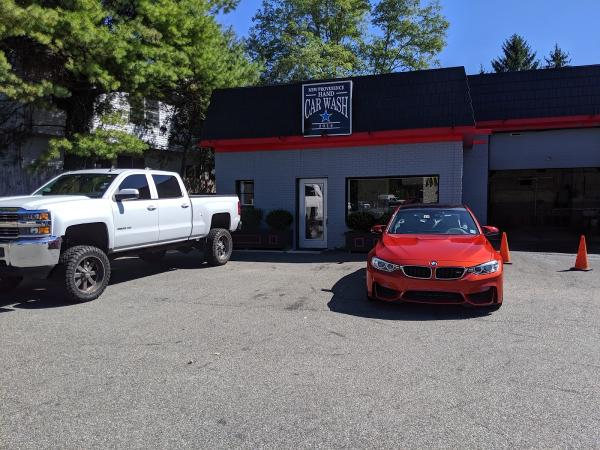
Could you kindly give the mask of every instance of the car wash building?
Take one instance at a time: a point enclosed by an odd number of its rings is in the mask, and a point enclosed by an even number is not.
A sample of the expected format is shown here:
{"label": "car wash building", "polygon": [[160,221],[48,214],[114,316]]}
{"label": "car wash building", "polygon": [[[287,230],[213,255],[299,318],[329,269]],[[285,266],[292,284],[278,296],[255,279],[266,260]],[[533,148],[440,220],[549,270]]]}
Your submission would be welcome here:
{"label": "car wash building", "polygon": [[296,248],[343,248],[348,214],[363,211],[380,218],[398,205],[414,203],[468,204],[481,222],[540,236],[540,231],[586,232],[592,239],[600,234],[600,65],[510,73],[467,76],[463,67],[449,68],[260,87],[215,90],[203,130],[201,146],[214,148],[218,193],[237,192],[244,206],[265,210],[286,209],[295,216],[294,237]]}

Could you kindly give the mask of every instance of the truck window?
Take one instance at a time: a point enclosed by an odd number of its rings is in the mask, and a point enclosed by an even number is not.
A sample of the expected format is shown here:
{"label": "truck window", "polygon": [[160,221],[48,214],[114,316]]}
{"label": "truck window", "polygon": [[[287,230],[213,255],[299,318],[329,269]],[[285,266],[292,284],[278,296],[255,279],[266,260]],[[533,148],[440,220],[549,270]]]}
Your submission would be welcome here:
{"label": "truck window", "polygon": [[151,199],[150,190],[148,182],[146,175],[142,174],[137,174],[128,176],[123,180],[119,186],[119,190],[124,189],[137,189],[140,195],[139,198],[141,200],[147,200]]}
{"label": "truck window", "polygon": [[153,179],[155,183],[158,194],[159,199],[175,198],[179,198],[183,197],[183,195],[178,181],[175,176],[167,175],[152,175]]}

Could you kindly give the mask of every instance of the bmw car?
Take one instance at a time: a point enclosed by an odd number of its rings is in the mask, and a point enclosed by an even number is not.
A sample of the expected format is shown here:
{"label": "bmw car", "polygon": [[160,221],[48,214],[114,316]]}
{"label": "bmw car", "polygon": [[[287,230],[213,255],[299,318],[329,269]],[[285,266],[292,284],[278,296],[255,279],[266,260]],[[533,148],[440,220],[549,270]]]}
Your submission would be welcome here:
{"label": "bmw car", "polygon": [[499,309],[503,300],[503,265],[501,256],[489,242],[488,237],[498,234],[498,229],[491,226],[481,226],[469,208],[464,206],[422,204],[402,206],[397,209],[387,225],[374,226],[372,231],[382,235],[368,256],[367,271],[367,298],[391,302],[406,302],[436,304],[456,304],[475,307],[491,311]]}

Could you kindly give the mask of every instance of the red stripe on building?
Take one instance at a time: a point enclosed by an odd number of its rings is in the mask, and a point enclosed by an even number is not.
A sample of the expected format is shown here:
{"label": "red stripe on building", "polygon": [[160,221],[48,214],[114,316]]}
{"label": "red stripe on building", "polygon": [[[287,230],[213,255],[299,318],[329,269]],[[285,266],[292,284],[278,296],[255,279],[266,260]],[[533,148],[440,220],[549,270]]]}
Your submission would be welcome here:
{"label": "red stripe on building", "polygon": [[524,131],[531,130],[542,130],[572,128],[579,128],[600,127],[600,115],[580,115],[578,116],[568,116],[541,118],[513,119],[476,122],[477,128],[487,128],[495,132]]}
{"label": "red stripe on building", "polygon": [[318,149],[396,144],[405,144],[435,142],[448,142],[463,141],[467,135],[482,134],[482,130],[477,130],[473,127],[445,127],[439,128],[354,133],[348,136],[326,136],[316,137],[290,136],[244,139],[233,139],[203,140],[199,143],[199,147],[209,147],[214,148],[216,152],[242,152],[265,151],[310,149]]}

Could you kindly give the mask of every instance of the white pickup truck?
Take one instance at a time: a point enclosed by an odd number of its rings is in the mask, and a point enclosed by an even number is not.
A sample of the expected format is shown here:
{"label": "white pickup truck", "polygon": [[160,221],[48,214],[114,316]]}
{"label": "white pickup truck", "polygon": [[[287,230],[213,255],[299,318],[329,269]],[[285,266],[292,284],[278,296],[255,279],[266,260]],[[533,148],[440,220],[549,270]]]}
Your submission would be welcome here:
{"label": "white pickup truck", "polygon": [[240,206],[237,196],[189,195],[179,175],[171,172],[148,170],[96,169],[64,173],[48,182],[30,196],[0,198],[0,295],[16,287],[24,277],[51,277],[59,281],[70,299],[76,301],[89,301],[100,296],[108,284],[111,272],[110,258],[134,254],[149,262],[159,261],[170,248],[186,251],[194,248],[202,251],[204,259],[211,265],[223,265],[229,260],[232,250],[231,232],[240,226]]}

